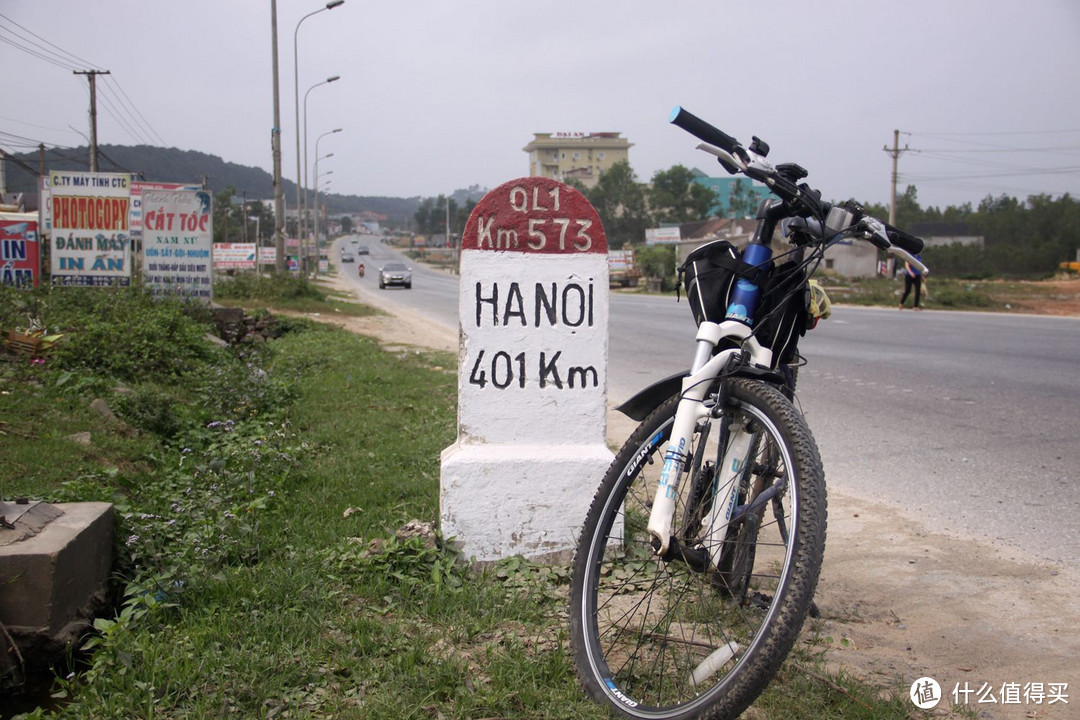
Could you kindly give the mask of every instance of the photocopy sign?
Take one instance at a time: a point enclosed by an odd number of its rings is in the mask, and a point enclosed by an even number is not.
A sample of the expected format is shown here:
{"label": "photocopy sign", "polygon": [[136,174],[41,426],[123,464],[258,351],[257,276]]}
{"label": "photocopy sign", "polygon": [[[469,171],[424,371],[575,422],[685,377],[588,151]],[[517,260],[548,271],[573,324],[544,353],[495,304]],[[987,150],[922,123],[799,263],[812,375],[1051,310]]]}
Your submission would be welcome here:
{"label": "photocopy sign", "polygon": [[612,457],[606,445],[606,378],[608,338],[608,286],[607,243],[599,217],[583,195],[568,185],[535,176],[506,183],[485,196],[471,213],[462,238],[459,302],[460,323],[458,439],[442,453],[441,520],[444,537],[456,537],[466,555],[484,561],[520,554],[536,558],[572,548],[592,495]]}
{"label": "photocopy sign", "polygon": [[52,222],[50,268],[53,285],[129,285],[131,277],[131,241],[129,228],[130,176],[126,174],[53,171],[50,175],[51,196],[49,200]]}

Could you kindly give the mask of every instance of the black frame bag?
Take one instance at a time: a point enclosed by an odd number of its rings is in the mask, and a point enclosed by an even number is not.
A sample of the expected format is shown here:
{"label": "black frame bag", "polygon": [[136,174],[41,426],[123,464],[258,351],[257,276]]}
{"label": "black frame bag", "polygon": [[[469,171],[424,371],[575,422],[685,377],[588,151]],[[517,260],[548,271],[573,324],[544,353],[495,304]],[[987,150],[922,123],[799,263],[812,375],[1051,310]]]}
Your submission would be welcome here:
{"label": "black frame bag", "polygon": [[773,351],[773,370],[782,364],[789,364],[796,358],[798,341],[806,332],[809,322],[809,290],[805,271],[801,263],[794,260],[760,267],[747,264],[742,260],[740,251],[728,241],[717,240],[695,248],[678,269],[690,308],[698,325],[706,321],[718,323],[723,321],[735,281],[740,277],[753,280],[762,289],[753,329],[758,341]]}

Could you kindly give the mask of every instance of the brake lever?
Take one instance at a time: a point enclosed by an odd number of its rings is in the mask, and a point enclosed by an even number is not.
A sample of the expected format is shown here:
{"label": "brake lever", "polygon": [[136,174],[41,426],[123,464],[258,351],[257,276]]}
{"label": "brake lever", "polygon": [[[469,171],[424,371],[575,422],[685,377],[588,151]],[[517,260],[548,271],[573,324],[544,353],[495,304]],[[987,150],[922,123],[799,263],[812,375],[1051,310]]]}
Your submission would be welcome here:
{"label": "brake lever", "polygon": [[928,274],[930,271],[928,267],[920,260],[905,250],[897,246],[893,245],[888,250],[888,252],[894,254],[920,270],[923,275]]}
{"label": "brake lever", "polygon": [[864,238],[880,249],[888,251],[894,249],[892,244],[888,237],[885,225],[879,220],[871,216],[865,216],[858,221],[857,225],[858,229],[864,231]]}
{"label": "brake lever", "polygon": [[737,174],[746,170],[746,164],[734,155],[720,148],[710,144],[701,142],[695,148],[716,156],[719,162],[729,174]]}
{"label": "brake lever", "polygon": [[921,260],[902,248],[892,243],[889,239],[885,224],[881,221],[870,216],[864,216],[857,225],[867,233],[867,239],[877,247],[899,257],[917,268],[923,273],[928,273],[929,269]]}

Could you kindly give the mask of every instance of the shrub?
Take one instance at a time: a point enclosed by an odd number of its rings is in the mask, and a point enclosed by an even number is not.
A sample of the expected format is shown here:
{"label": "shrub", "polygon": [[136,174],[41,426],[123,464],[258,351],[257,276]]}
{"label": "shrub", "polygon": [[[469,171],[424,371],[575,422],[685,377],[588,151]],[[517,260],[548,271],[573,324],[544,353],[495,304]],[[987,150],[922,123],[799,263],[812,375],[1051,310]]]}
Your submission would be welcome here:
{"label": "shrub", "polygon": [[85,372],[128,382],[136,382],[150,375],[160,378],[177,377],[211,358],[212,348],[205,338],[210,326],[202,310],[176,299],[155,297],[145,290],[133,287],[112,288],[54,288],[47,293],[48,311],[45,326],[63,333],[65,337],[56,354],[55,366],[60,369]]}
{"label": "shrub", "polygon": [[120,418],[132,426],[165,439],[171,439],[178,435],[184,427],[184,423],[176,409],[177,405],[169,392],[157,385],[146,383],[138,386],[129,392],[117,393],[111,403],[112,407]]}
{"label": "shrub", "polygon": [[298,299],[302,298],[320,301],[325,301],[326,297],[315,284],[302,277],[296,277],[286,274],[256,275],[249,273],[243,273],[227,278],[223,278],[216,282],[214,288],[215,297],[221,299],[246,300],[256,299],[266,302],[270,302],[276,299]]}

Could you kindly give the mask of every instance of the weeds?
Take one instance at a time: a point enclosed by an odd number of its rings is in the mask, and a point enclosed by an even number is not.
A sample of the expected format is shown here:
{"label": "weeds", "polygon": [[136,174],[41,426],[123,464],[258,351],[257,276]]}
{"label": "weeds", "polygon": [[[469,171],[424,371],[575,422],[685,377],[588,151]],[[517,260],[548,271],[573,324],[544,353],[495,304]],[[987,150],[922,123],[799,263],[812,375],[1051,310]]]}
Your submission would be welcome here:
{"label": "weeds", "polygon": [[[47,499],[114,501],[118,514],[116,574],[123,587],[115,613],[99,619],[83,645],[86,666],[57,680],[58,717],[269,718],[601,718],[607,710],[587,700],[576,682],[565,635],[568,570],[510,558],[481,571],[467,567],[428,524],[438,516],[438,453],[454,439],[456,390],[452,358],[434,353],[388,356],[373,341],[300,321],[264,349],[242,354],[203,347],[136,373],[118,358],[127,324],[99,338],[110,346],[84,358],[65,354],[40,367],[0,362],[0,418],[18,418],[17,435],[0,432],[0,452],[15,459],[0,468],[0,487]],[[791,668],[761,699],[769,717],[875,717],[831,687]],[[155,308],[142,323],[143,353],[184,354],[169,342],[171,331],[184,346],[206,330],[197,318]],[[35,309],[47,323],[76,335],[92,322],[44,292]],[[127,428],[105,425],[85,408],[101,392]],[[86,426],[93,428],[91,446],[81,448],[64,437]],[[118,291],[112,302],[140,307],[143,298]],[[867,689],[865,702],[885,717],[883,708]],[[113,317],[130,317],[134,308],[115,308]],[[51,716],[42,708],[27,717]]]}
{"label": "weeds", "polygon": [[301,298],[318,301],[325,301],[326,295],[317,284],[302,277],[295,277],[290,274],[273,274],[259,275],[248,273],[242,273],[232,277],[224,278],[215,285],[214,292],[216,300],[253,300],[272,303],[281,300],[293,300]]}

